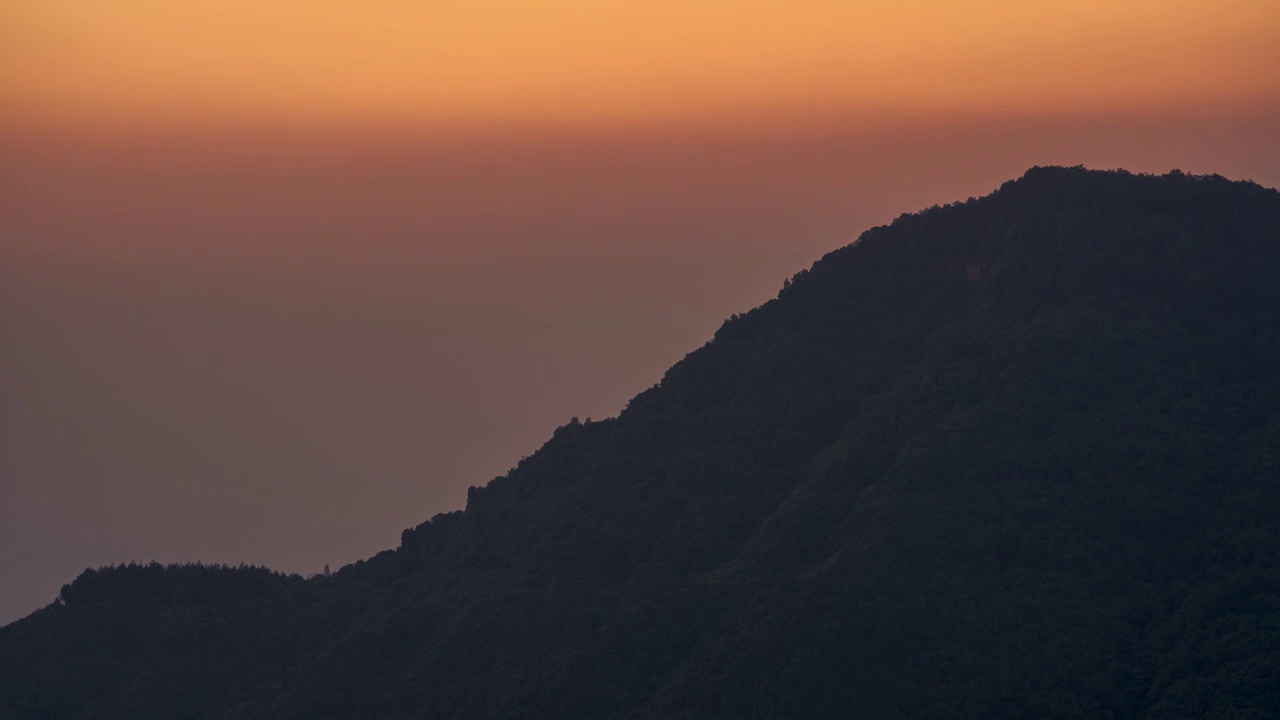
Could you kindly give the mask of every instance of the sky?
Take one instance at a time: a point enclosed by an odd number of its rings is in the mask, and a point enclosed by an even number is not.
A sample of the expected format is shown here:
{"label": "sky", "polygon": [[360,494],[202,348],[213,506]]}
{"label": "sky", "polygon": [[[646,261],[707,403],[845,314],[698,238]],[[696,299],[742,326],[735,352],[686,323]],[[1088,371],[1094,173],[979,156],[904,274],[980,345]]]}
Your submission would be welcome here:
{"label": "sky", "polygon": [[1280,184],[1280,12],[1273,0],[1056,2],[819,1],[405,2],[394,0],[0,0],[0,526],[0,624],[47,604],[84,567],[133,560],[257,563],[305,575],[395,546],[401,529],[464,505],[466,490],[506,471],[571,417],[611,417],[673,363],[708,340],[724,318],[770,299],[789,275],[900,213],[986,193],[1034,165],[1065,164],[1159,172],[1175,169]]}

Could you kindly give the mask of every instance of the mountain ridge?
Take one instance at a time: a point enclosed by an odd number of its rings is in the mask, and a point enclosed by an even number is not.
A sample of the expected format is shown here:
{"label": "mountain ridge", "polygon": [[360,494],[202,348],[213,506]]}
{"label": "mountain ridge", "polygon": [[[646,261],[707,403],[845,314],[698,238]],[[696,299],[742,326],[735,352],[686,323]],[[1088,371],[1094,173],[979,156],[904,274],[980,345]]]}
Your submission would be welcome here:
{"label": "mountain ridge", "polygon": [[[1280,269],[1280,192],[1220,178],[1035,167],[990,195],[902,216],[827,255],[786,283],[776,299],[728,321],[613,419],[566,425],[508,473],[468,492],[467,507],[404,531],[399,547],[306,582],[262,571],[144,566],[85,573],[63,589],[62,601],[0,630],[0,707],[19,717],[126,716],[140,708],[174,717],[730,716],[805,717],[1258,716],[1280,693],[1267,670],[1280,666],[1266,639],[1280,639],[1278,526],[1280,300],[1270,278]],[[129,629],[99,649],[76,633]],[[210,579],[231,572],[241,587]]]}

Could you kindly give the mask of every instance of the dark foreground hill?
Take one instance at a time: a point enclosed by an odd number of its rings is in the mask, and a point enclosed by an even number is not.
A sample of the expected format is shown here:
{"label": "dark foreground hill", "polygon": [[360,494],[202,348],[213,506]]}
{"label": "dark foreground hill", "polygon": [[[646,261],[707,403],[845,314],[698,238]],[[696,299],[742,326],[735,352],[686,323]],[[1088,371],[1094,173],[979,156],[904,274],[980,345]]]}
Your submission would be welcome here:
{"label": "dark foreground hill", "polygon": [[310,581],[251,568],[130,566],[86,572],[65,588],[59,601],[0,631],[0,718],[832,717],[851,718],[1263,718],[1280,709],[1280,192],[1216,177],[1148,176],[1043,167],[983,198],[903,217],[830,254],[786,285],[777,299],[730,321],[612,420],[569,424],[510,473],[470,492],[467,507],[404,532],[401,547]]}

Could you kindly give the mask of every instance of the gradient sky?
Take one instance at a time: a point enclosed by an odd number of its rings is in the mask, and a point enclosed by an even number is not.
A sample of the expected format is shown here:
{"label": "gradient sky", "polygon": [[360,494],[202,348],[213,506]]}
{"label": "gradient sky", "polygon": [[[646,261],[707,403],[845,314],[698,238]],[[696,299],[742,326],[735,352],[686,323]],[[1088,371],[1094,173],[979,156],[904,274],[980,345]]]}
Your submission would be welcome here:
{"label": "gradient sky", "polygon": [[290,0],[0,0],[0,506],[0,624],[37,608],[86,566],[129,560],[252,562],[303,573],[340,565],[396,544],[400,529],[462,505],[466,489],[505,471],[571,416],[611,416],[729,316],[770,298],[788,275],[898,213],[985,193],[1037,163],[1212,172],[1280,186],[1280,14],[1274,0],[1060,2],[665,2],[435,2]]}
{"label": "gradient sky", "polygon": [[4,98],[18,116],[76,122],[207,121],[210,115],[276,122],[393,122],[441,124],[619,124],[677,122],[744,111],[763,116],[820,109],[824,112],[1017,113],[1145,108],[1212,101],[1246,103],[1273,95],[1280,82],[1280,25],[1274,0],[1080,0],[1076,2],[901,0],[890,2],[835,0],[613,0],[609,2],[494,0],[453,3],[412,0],[254,0],[4,0]]}

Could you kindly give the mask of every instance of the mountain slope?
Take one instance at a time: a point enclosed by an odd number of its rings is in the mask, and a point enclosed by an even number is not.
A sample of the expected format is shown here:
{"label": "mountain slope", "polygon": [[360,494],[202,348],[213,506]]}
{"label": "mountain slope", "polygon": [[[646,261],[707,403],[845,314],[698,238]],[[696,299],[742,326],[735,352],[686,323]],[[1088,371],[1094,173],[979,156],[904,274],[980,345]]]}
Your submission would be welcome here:
{"label": "mountain slope", "polygon": [[1037,168],[985,198],[900,218],[827,256],[785,286],[777,299],[730,321],[612,420],[569,424],[510,473],[470,492],[467,508],[405,531],[400,548],[304,582],[255,569],[130,567],[85,573],[54,604],[0,631],[0,715],[7,717],[977,717],[1261,717],[1280,704],[1280,294],[1280,192],[1220,179]]}

